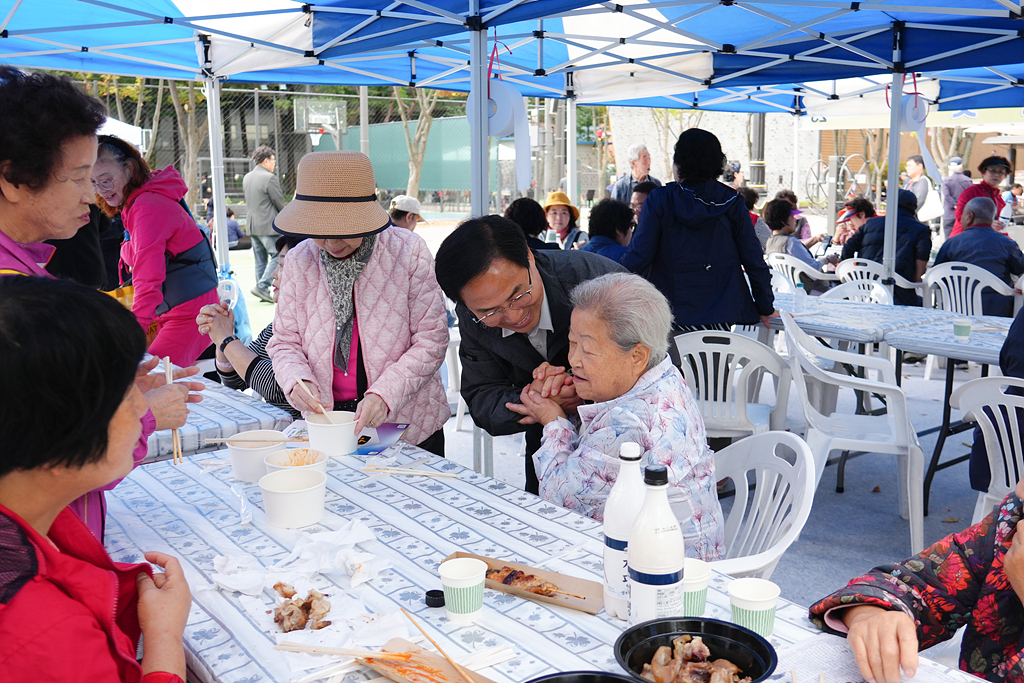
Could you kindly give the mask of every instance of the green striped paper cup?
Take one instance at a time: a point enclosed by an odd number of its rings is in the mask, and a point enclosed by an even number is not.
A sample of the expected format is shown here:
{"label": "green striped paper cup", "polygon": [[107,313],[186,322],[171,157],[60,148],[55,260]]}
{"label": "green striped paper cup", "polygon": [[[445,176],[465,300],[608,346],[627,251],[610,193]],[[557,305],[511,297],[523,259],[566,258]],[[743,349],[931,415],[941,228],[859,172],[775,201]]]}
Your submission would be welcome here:
{"label": "green striped paper cup", "polygon": [[455,623],[470,623],[482,612],[484,584],[488,564],[476,558],[456,558],[442,563],[439,568],[448,619]]}
{"label": "green striped paper cup", "polygon": [[777,585],[765,579],[751,578],[736,579],[728,585],[728,589],[732,611],[732,619],[734,623],[750,629],[764,637],[768,637],[773,633],[776,609],[780,591]]}
{"label": "green striped paper cup", "polygon": [[698,559],[686,558],[684,564],[684,576],[683,580],[684,594],[683,617],[702,617],[706,607],[706,597],[711,574],[710,565]]}

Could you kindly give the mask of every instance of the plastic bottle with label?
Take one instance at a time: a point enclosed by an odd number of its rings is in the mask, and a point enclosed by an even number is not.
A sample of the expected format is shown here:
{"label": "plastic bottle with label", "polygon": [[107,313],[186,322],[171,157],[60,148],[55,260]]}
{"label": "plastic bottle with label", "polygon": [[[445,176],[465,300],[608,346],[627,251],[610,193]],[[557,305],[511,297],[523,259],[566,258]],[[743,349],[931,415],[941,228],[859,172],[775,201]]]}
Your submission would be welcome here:
{"label": "plastic bottle with label", "polygon": [[679,616],[683,614],[684,595],[683,572],[685,553],[683,533],[668,501],[668,472],[664,465],[652,465],[645,469],[644,479],[646,493],[643,504],[631,530],[627,553],[630,594],[629,599],[629,624],[633,625],[653,619]]}
{"label": "plastic bottle with label", "polygon": [[793,315],[795,316],[807,311],[807,296],[804,283],[801,282],[796,284],[796,287],[794,291]]}
{"label": "plastic bottle with label", "polygon": [[603,529],[605,542],[604,553],[604,607],[608,615],[623,620],[628,620],[629,581],[627,567],[627,547],[633,524],[642,507],[646,492],[639,464],[642,452],[638,443],[626,442],[621,445],[619,455],[619,472],[615,483],[605,503]]}

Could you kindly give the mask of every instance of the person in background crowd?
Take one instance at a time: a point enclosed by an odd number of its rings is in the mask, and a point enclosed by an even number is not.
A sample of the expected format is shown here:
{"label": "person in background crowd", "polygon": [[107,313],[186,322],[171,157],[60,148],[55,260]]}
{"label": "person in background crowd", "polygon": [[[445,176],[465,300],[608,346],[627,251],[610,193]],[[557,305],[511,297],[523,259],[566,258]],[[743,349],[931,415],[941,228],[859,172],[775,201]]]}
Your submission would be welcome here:
{"label": "person in background crowd", "polygon": [[[802,216],[798,216],[797,221],[797,229],[796,236],[803,242],[804,246],[809,249],[815,245],[823,239],[823,235],[811,235],[811,230],[808,222],[806,218]],[[774,199],[783,199],[790,202],[793,209],[799,210],[799,204],[798,199],[794,191],[787,189],[782,189],[777,192]]]}
{"label": "person in background crowd", "polygon": [[121,252],[122,261],[131,269],[134,298],[132,309],[150,340],[149,353],[159,357],[169,356],[174,365],[181,367],[192,365],[209,345],[209,340],[197,332],[194,323],[195,316],[203,305],[217,302],[218,277],[211,245],[183,203],[188,188],[173,166],[152,173],[136,147],[118,138],[105,135],[98,138],[99,149],[96,163],[92,170],[92,181],[99,207],[109,216],[120,215],[128,235]]}
{"label": "person in background crowd", "polygon": [[296,197],[276,218],[274,228],[284,235],[311,238],[290,249],[282,276],[273,336],[266,346],[276,378],[292,406],[306,415],[325,410],[354,411],[356,432],[388,422],[410,423],[402,439],[444,457],[444,425],[451,413],[438,370],[446,356],[449,337],[443,301],[433,272],[431,255],[423,239],[411,231],[392,226],[388,215],[376,200],[373,168],[367,156],[353,150],[309,153],[299,162]]}
{"label": "person in background crowd", "polygon": [[557,233],[562,249],[569,250],[586,244],[590,237],[576,225],[579,218],[579,209],[572,205],[566,194],[560,191],[550,192],[543,205],[549,228]]}
{"label": "person in background crowd", "polygon": [[[949,237],[960,234],[964,228],[961,218],[964,207],[971,200],[977,197],[988,197],[996,204],[996,217],[1002,212],[1005,203],[998,188],[1003,181],[1012,171],[1010,163],[1005,157],[997,156],[989,156],[980,163],[978,168],[982,178],[981,182],[972,185],[964,190],[958,198],[955,211],[955,223]],[[991,224],[994,230],[1001,233],[1005,228],[1003,222],[997,219]]]}
{"label": "person in background crowd", "polygon": [[525,490],[537,494],[538,486],[532,455],[540,446],[542,429],[538,423],[507,408],[505,404],[518,402],[523,388],[536,383],[536,389],[559,403],[568,415],[581,403],[568,376],[568,333],[571,310],[568,293],[579,283],[610,272],[622,272],[622,268],[610,260],[585,251],[531,251],[518,225],[497,215],[465,220],[446,238],[437,252],[435,269],[439,283],[446,296],[455,302],[462,338],[459,352],[462,365],[461,391],[475,424],[495,436],[526,431]]}
{"label": "person in background crowd", "polygon": [[634,224],[638,224],[641,211],[644,203],[652,190],[659,186],[650,181],[645,181],[635,186],[630,200],[630,206],[634,213]]}
{"label": "person in background crowd", "polygon": [[[931,232],[928,226],[916,219],[917,197],[909,190],[900,190],[898,196],[895,271],[910,282],[920,282],[926,268],[931,249]],[[841,260],[857,257],[881,263],[883,257],[885,230],[885,216],[878,216],[868,219],[861,229],[848,238],[842,250]],[[898,305],[921,306],[921,299],[914,289],[894,287],[894,303]]]}
{"label": "person in background crowd", "polygon": [[958,200],[963,191],[970,187],[972,182],[969,176],[965,174],[963,167],[963,160],[960,156],[951,157],[948,163],[949,174],[942,184],[943,213],[942,220],[942,228],[946,239],[948,239],[956,222],[956,208]]}
{"label": "person in background crowd", "polygon": [[845,245],[849,238],[858,232],[869,219],[877,216],[872,202],[863,196],[858,196],[847,202],[837,221],[837,227],[832,243],[841,246]]}
{"label": "person in background crowd", "polygon": [[1002,197],[1006,205],[1000,213],[998,218],[1004,223],[1004,227],[1010,225],[1015,215],[1020,213],[1019,203],[1021,195],[1024,194],[1024,186],[1016,182],[1006,191],[1002,193]]}
{"label": "person in background crowd", "polygon": [[[975,197],[964,205],[960,218],[964,228],[961,234],[952,237],[943,244],[935,259],[935,265],[950,262],[961,262],[976,265],[988,271],[1005,283],[1012,286],[1015,278],[1024,272],[1024,254],[1014,240],[993,230],[996,207],[995,203],[987,197]],[[990,289],[982,291],[983,314],[1008,317],[1013,315],[1013,297],[998,294]]]}
{"label": "person in background crowd", "polygon": [[54,277],[71,279],[93,289],[108,290],[107,270],[101,245],[101,235],[111,228],[111,219],[103,214],[96,205],[90,205],[89,222],[70,238],[57,240],[47,240],[46,243],[56,248],[45,269]]}
{"label": "person in background crowd", "polygon": [[[191,606],[191,594],[178,560],[162,553],[148,552],[140,565],[114,562],[99,540],[68,506],[97,488],[105,488],[130,473],[147,405],[135,381],[147,343],[133,315],[112,297],[72,282],[16,275],[0,278],[0,386],[14,399],[0,402],[0,537],[3,541],[0,581],[0,640],[5,644],[0,660],[0,681],[141,681],[145,683],[183,683],[187,672],[182,637]],[[136,659],[141,636],[146,640],[141,662]],[[83,192],[89,184],[78,176],[77,192]],[[156,575],[149,562],[165,569]]]}
{"label": "person in background crowd", "polygon": [[759,320],[765,324],[775,311],[770,273],[743,199],[731,188],[718,182],[725,160],[718,138],[708,131],[692,128],[683,132],[676,142],[673,159],[678,181],[652,191],[644,205],[639,224],[620,264],[636,274],[644,274],[666,297],[672,306],[676,333],[707,329],[730,329],[732,324],[756,324]]}
{"label": "person in background crowd", "polygon": [[630,168],[630,172],[625,174],[615,182],[610,198],[629,204],[636,185],[646,181],[652,182],[657,186],[661,186],[662,182],[650,175],[651,159],[650,153],[644,144],[638,143],[630,146],[627,151]]}
{"label": "person in background crowd", "polygon": [[630,206],[616,200],[609,199],[600,201],[591,211],[588,226],[591,239],[581,250],[595,253],[617,262],[620,256],[626,252],[634,229],[633,222],[634,214]]}
{"label": "person in background crowd", "polygon": [[[788,200],[776,199],[767,203],[763,209],[764,218],[768,226],[772,231],[772,236],[766,241],[765,254],[785,253],[795,257],[820,273],[824,262],[835,264],[838,260],[836,256],[823,257],[821,261],[815,259],[795,234],[797,227],[797,218],[800,212],[792,207]],[[829,281],[801,274],[800,279],[808,293],[815,292],[820,293],[828,290],[830,286]]]}
{"label": "person in background crowd", "polygon": [[420,201],[413,197],[406,195],[398,195],[391,200],[389,213],[393,225],[413,231],[420,222],[429,222],[422,215],[422,209]]}
{"label": "person in background crowd", "polygon": [[277,237],[273,227],[275,218],[285,205],[284,199],[278,178],[274,173],[276,166],[276,156],[273,149],[265,145],[261,145],[254,150],[252,158],[256,166],[243,177],[243,190],[248,212],[247,230],[252,239],[252,246],[255,263],[256,284],[251,293],[264,302],[273,303],[273,298],[269,291],[272,276],[277,264],[277,255],[274,249]]}
{"label": "person in background crowd", "polygon": [[700,407],[667,354],[672,318],[668,301],[652,284],[635,274],[613,273],[579,284],[571,293],[570,360],[577,395],[589,402],[578,407],[579,424],[571,423],[561,405],[530,387],[523,388],[521,403],[510,403],[507,407],[544,425],[542,446],[533,456],[543,499],[601,521],[605,503],[618,474],[617,456],[623,442],[641,443],[645,465],[664,464],[669,471],[669,501],[676,510],[688,509],[689,514],[678,514],[686,541],[687,555],[711,562],[724,554],[724,524],[717,495],[713,453],[709,450]]}
{"label": "person in background crowd", "polygon": [[725,184],[737,190],[745,186],[745,182],[744,173],[739,162],[727,162],[722,178]]}
{"label": "person in background crowd", "polygon": [[925,169],[922,155],[911,155],[906,159],[905,166],[908,177],[906,181],[902,184],[902,189],[912,191],[917,199],[917,204],[918,208],[923,207],[928,195],[931,190],[931,184],[929,179],[924,173]]}
{"label": "person in background crowd", "polygon": [[[222,303],[203,306],[196,320],[201,334],[208,335],[216,348],[216,370],[222,385],[241,391],[252,388],[267,402],[290,413],[294,419],[302,419],[299,411],[292,407],[274,374],[272,362],[265,348],[273,335],[273,323],[268,324],[259,335],[246,345],[234,334],[234,316],[230,308]],[[280,278],[287,251],[303,241],[302,237],[283,236],[278,238],[275,248],[278,254],[278,267],[272,277],[272,293],[276,302],[279,295]]]}
{"label": "person in background crowd", "polygon": [[244,234],[237,220],[234,219],[235,214],[232,208],[228,207],[226,208],[227,224],[227,229],[229,244],[229,248],[237,246]]}
{"label": "person in background crowd", "polygon": [[552,242],[546,242],[540,239],[540,235],[548,230],[547,218],[543,207],[533,199],[523,197],[513,201],[506,210],[505,217],[519,226],[525,234],[529,249],[560,250],[559,244]]}
{"label": "person in background crowd", "polygon": [[755,232],[761,245],[763,251],[766,247],[767,242],[773,233],[763,218],[754,210],[759,197],[757,190],[744,186],[738,189],[738,193],[742,196],[747,210],[754,225]]}

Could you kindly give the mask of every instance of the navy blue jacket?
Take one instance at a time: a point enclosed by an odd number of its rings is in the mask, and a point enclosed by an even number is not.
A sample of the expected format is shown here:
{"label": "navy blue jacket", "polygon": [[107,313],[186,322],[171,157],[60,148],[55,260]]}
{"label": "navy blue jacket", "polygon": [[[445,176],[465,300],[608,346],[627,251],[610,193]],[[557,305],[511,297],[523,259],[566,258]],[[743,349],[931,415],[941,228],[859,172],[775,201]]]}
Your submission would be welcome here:
{"label": "navy blue jacket", "polygon": [[613,239],[603,235],[592,236],[589,242],[578,249],[581,251],[587,251],[595,253],[617,262],[623,254],[627,252],[629,247],[621,245]]}
{"label": "navy blue jacket", "polygon": [[[940,249],[935,261],[935,265],[954,261],[972,264],[983,268],[1007,284],[1011,284],[1010,275],[1018,275],[1024,272],[1024,255],[1014,240],[993,230],[990,226],[969,226],[961,233],[947,240]],[[987,288],[982,294],[984,314],[1009,317],[1013,316],[1013,297],[1000,295]]]}
{"label": "navy blue jacket", "polygon": [[[633,177],[631,169],[615,182],[611,194],[611,198],[629,204],[635,187],[642,182],[637,180]],[[662,182],[649,174],[643,182],[651,181],[658,186],[662,186]]]}
{"label": "navy blue jacket", "polygon": [[[931,249],[931,231],[927,226],[916,219],[914,212],[901,204],[898,209],[895,263],[895,272],[912,282],[916,279],[917,261],[928,261]],[[885,216],[879,216],[870,219],[853,235],[848,239],[843,248],[841,256],[841,260],[857,257],[881,263],[883,259],[885,228]],[[894,291],[894,302],[898,305],[920,306],[921,302],[915,290],[897,287]]]}
{"label": "navy blue jacket", "polygon": [[[735,324],[757,324],[760,316],[770,315],[775,310],[770,271],[743,200],[732,188],[713,180],[705,183],[673,183],[653,190],[647,198],[628,251],[620,259],[620,264],[650,280],[670,301],[676,326],[692,326],[718,323]],[[748,287],[744,271],[751,282]]]}

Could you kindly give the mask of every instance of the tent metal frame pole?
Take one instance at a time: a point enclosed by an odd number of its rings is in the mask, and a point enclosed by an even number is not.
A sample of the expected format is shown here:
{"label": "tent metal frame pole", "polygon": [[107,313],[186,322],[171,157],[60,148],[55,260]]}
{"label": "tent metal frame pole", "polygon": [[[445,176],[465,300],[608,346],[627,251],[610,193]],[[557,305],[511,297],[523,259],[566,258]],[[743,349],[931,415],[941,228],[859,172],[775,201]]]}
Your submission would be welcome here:
{"label": "tent metal frame pole", "polygon": [[571,204],[578,207],[577,186],[577,109],[573,83],[573,73],[566,73],[566,87],[567,109],[565,138],[566,142],[566,193]]}
{"label": "tent metal frame pole", "polygon": [[368,92],[368,86],[359,86],[358,92],[359,96],[360,134],[360,150],[364,155],[369,156],[370,150],[369,117]]}
{"label": "tent metal frame pole", "polygon": [[470,10],[471,18],[476,17],[475,28],[470,29],[470,82],[471,92],[475,93],[474,106],[467,114],[470,125],[470,135],[471,215],[475,217],[487,215],[489,203],[488,124],[487,110],[489,103],[487,85],[487,35],[485,26],[479,22],[480,0],[470,0]]}
{"label": "tent metal frame pole", "polygon": [[220,79],[208,75],[204,80],[207,92],[207,111],[213,185],[214,219],[218,263],[221,274],[226,274],[230,269],[230,265],[226,210],[226,195],[224,177],[223,127],[220,96]]}
{"label": "tent metal frame pole", "polygon": [[[899,194],[900,189],[899,182],[900,129],[902,104],[904,73],[894,72],[892,77],[888,161],[886,205],[883,258],[882,263],[884,271],[883,283],[893,291],[895,284],[893,276],[894,270]],[[893,52],[899,52],[898,48]]]}

